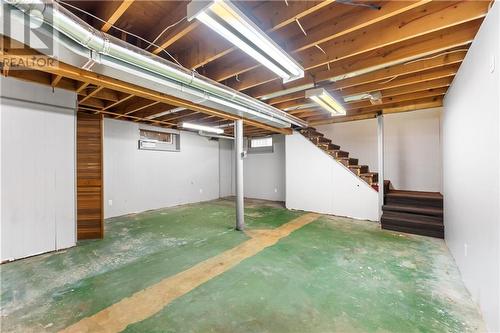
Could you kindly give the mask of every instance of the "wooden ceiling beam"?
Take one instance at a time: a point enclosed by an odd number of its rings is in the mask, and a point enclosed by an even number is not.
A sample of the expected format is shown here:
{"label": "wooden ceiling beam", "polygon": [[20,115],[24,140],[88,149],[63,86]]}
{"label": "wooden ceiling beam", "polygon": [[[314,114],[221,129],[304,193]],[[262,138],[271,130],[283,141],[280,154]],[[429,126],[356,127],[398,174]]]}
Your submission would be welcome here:
{"label": "wooden ceiling beam", "polygon": [[[46,85],[51,85],[54,79],[54,75],[43,72],[32,70],[12,70],[8,72],[8,76],[17,78],[18,79],[26,81],[34,82]],[[75,90],[76,82],[72,80],[61,78],[57,84],[57,88],[73,91]]]}
{"label": "wooden ceiling beam", "polygon": [[456,73],[460,65],[456,64],[440,68],[425,71],[405,76],[400,77],[390,81],[386,80],[387,81],[376,82],[350,87],[342,90],[342,95],[345,96],[355,95],[365,93],[370,93],[376,91],[399,87],[405,86],[413,84],[437,79],[453,77]]}
{"label": "wooden ceiling beam", "polygon": [[340,37],[353,32],[357,30],[365,28],[382,21],[387,20],[401,14],[426,4],[431,0],[420,0],[418,1],[382,1],[380,10],[366,9],[361,13],[356,11],[352,11],[337,17],[331,17],[327,24],[322,24],[307,31],[307,36],[297,36],[286,42],[287,49],[294,53],[299,52],[304,50]]}
{"label": "wooden ceiling beam", "polygon": [[[190,122],[202,119],[207,116],[206,114],[198,113],[199,112],[196,112],[178,117],[177,118],[175,122],[177,124],[179,124],[183,122]],[[172,119],[169,119],[169,121],[172,121]]]}
{"label": "wooden ceiling beam", "polygon": [[[358,85],[365,84],[382,80],[386,80],[393,79],[398,77],[448,65],[461,63],[465,57],[467,49],[460,49],[458,50],[452,51],[452,53],[430,57],[427,59],[420,60],[393,66],[372,72],[340,80],[330,84],[319,84],[319,86],[325,86],[333,90],[339,90]],[[302,98],[304,97],[304,91],[300,91],[270,99],[266,101],[268,104],[272,105]]]}
{"label": "wooden ceiling beam", "polygon": [[[334,2],[333,0],[325,0],[321,1],[291,1],[288,6],[274,1],[266,2],[254,9],[255,13],[252,16],[252,20],[263,30],[269,33],[277,30],[301,18],[325,7]],[[235,57],[242,59],[249,58],[246,54],[231,44],[222,39],[214,45],[213,41],[204,39],[196,42],[192,46],[178,54],[178,59],[181,64],[187,68],[196,69],[233,52]],[[279,10],[275,7],[282,6]]]}
{"label": "wooden ceiling beam", "polygon": [[456,27],[452,29],[447,29],[416,38],[415,40],[407,41],[383,48],[379,50],[356,56],[350,59],[345,59],[331,66],[330,70],[325,70],[317,73],[312,77],[307,77],[285,84],[277,80],[247,90],[246,93],[257,98],[281,91],[291,89],[310,89],[317,82],[321,82],[333,79],[337,79],[376,71],[385,67],[392,66],[421,58],[425,58],[458,48],[464,48],[471,43],[479,28],[482,20],[477,20]]}
{"label": "wooden ceiling beam", "polygon": [[125,115],[129,115],[131,114],[142,110],[156,105],[161,103],[159,101],[145,100],[141,100],[125,108],[118,111],[112,110],[120,114],[116,116],[116,120],[117,119]]}
{"label": "wooden ceiling beam", "polygon": [[91,92],[89,92],[84,96],[78,99],[78,102],[81,103],[85,102],[86,101],[92,97],[103,89],[105,88],[102,86],[98,86],[95,88],[93,88]]}
{"label": "wooden ceiling beam", "polygon": [[[115,8],[105,21],[107,22],[101,27],[101,31],[106,32],[108,32],[110,29],[120,18],[134,2],[134,0],[123,0],[116,9]],[[116,5],[117,1],[102,1],[99,6],[101,7],[107,5],[103,5],[105,4]]]}
{"label": "wooden ceiling beam", "polygon": [[81,93],[84,90],[89,86],[89,83],[85,82],[80,82],[78,86],[75,91],[76,91],[77,94]]}
{"label": "wooden ceiling beam", "polygon": [[[367,9],[361,13],[357,11],[348,13],[344,15],[337,16],[336,11],[331,12],[331,18],[319,26],[307,31],[307,36],[301,34],[290,40],[285,42],[286,48],[292,54],[309,48],[326,41],[334,39],[364,28],[425,4],[430,0],[422,0],[420,1],[390,1],[384,2],[380,10]],[[207,69],[207,75],[215,80],[220,81],[239,75],[259,67],[253,60],[244,58],[244,61],[235,61],[232,59],[227,59],[218,66],[211,69]],[[232,58],[241,60],[241,54],[233,54]],[[234,64],[232,67],[226,64]],[[275,4],[274,1],[269,3]],[[265,70],[265,68],[260,69]]]}
{"label": "wooden ceiling beam", "polygon": [[197,111],[188,110],[184,110],[170,115],[163,116],[158,118],[159,119],[167,121],[172,121],[183,117],[192,115],[201,113]]}
{"label": "wooden ceiling beam", "polygon": [[440,87],[440,88],[421,90],[423,91],[415,91],[408,93],[404,93],[391,96],[383,96],[380,104],[372,104],[369,100],[361,101],[356,102],[347,104],[349,110],[365,108],[373,106],[383,105],[410,100],[428,97],[438,96],[442,96],[446,94],[447,87]]}
{"label": "wooden ceiling beam", "polygon": [[[131,115],[124,115],[123,117],[128,119],[141,121],[147,123],[153,123],[157,125],[168,126],[166,127],[171,127],[175,126],[175,124],[167,123],[169,122],[155,120],[151,120],[144,118],[138,117]],[[116,116],[117,114],[111,111],[108,111],[100,109],[91,108],[83,106],[79,106],[78,111],[88,111],[92,112],[109,116]]]}
{"label": "wooden ceiling beam", "polygon": [[[471,23],[471,25],[485,16],[487,12],[487,3],[480,1],[466,1],[458,3],[444,1],[437,4],[431,3],[421,9],[408,12],[400,17],[396,16],[395,18],[371,28],[365,28],[337,39],[332,40],[321,46],[325,54],[316,49],[311,49],[299,53],[303,67],[307,70],[329,64],[333,67],[338,62],[352,57],[384,48],[399,43],[410,41],[415,38],[447,29],[453,29],[457,26]],[[231,80],[226,84],[237,90],[245,90],[277,79],[276,75],[263,67],[240,74],[238,80]],[[439,45],[439,39],[433,43]],[[233,71],[238,72],[239,68]]]}
{"label": "wooden ceiling beam", "polygon": [[84,100],[78,101],[78,105],[81,106],[86,106],[95,108],[99,109],[103,109],[105,106],[105,105],[104,101],[101,100],[96,98],[90,97],[86,97]]}
{"label": "wooden ceiling beam", "polygon": [[157,40],[155,44],[159,46],[159,47],[150,46],[153,47],[152,53],[157,55],[198,27],[201,24],[196,20],[189,22],[187,20],[187,2],[181,1],[172,12],[165,16],[161,21],[156,23],[152,32],[145,38],[151,41]]}
{"label": "wooden ceiling beam", "polygon": [[[96,99],[97,98],[113,102],[115,102],[119,100],[118,94],[115,91],[107,89],[103,89],[99,91],[94,93],[93,95]],[[86,96],[89,94],[88,93],[87,89],[84,89],[77,93],[82,96]]]}
{"label": "wooden ceiling beam", "polygon": [[[414,74],[404,76],[388,81],[378,81],[356,86],[353,86],[342,90],[342,96],[346,96],[355,95],[380,91],[384,97],[384,92],[397,93],[397,90],[404,91],[405,87],[409,87],[408,89],[414,89],[416,84],[420,85],[419,87],[429,86],[432,81],[439,80],[438,84],[442,85],[444,82],[449,83],[452,79],[458,70],[459,65],[456,64],[445,67],[432,69]],[[306,103],[310,103],[308,99],[302,98],[303,99],[294,100],[276,104],[273,106],[281,109],[291,108],[300,106]],[[301,111],[299,110],[295,110],[288,113],[296,115]]]}
{"label": "wooden ceiling beam", "polygon": [[432,2],[423,7],[404,14],[374,27],[360,30],[342,40],[334,40],[321,45],[326,54],[313,50],[301,53],[304,67],[308,69],[324,65],[363,53],[409,40],[424,35],[445,29],[452,28],[458,25],[484,18],[488,11],[488,3],[484,1],[465,1],[459,2],[441,1],[439,2]]}
{"label": "wooden ceiling beam", "polygon": [[60,75],[50,75],[52,76],[52,80],[50,85],[54,88],[57,87],[57,86],[62,78],[64,78]]}
{"label": "wooden ceiling beam", "polygon": [[[350,113],[347,114],[347,117],[378,112],[385,112],[389,113],[402,112],[423,109],[442,106],[443,96],[433,96],[417,99],[409,100],[378,106],[373,106],[354,110]],[[307,118],[311,120],[309,124],[311,126],[316,126],[322,124],[326,124],[331,123],[333,118],[343,118],[341,117],[332,117],[328,115],[323,115],[325,116],[319,117],[315,116]]]}
{"label": "wooden ceiling beam", "polygon": [[132,94],[123,94],[123,96],[119,97],[120,98],[116,101],[112,103],[111,103],[103,108],[102,111],[105,111],[109,109],[113,108],[126,101],[136,96]]}
{"label": "wooden ceiling beam", "polygon": [[[428,82],[424,82],[409,86],[405,89],[398,88],[382,91],[382,99],[380,104],[373,104],[367,99],[346,103],[345,106],[348,113],[352,113],[356,109],[371,107],[373,106],[376,110],[381,105],[413,99],[434,96],[444,95],[448,88],[449,84],[451,84],[452,78],[448,78],[444,79],[440,79]],[[304,118],[316,115],[325,114],[325,111],[319,107],[311,107],[311,108],[295,110],[288,112],[288,113],[298,117]]]}
{"label": "wooden ceiling beam", "polygon": [[288,2],[288,6],[285,2],[268,1],[263,3],[252,10],[252,19],[263,31],[270,32],[280,29],[291,23],[295,23],[295,21],[313,13],[334,3],[334,0],[324,0],[320,1],[292,1]]}
{"label": "wooden ceiling beam", "polygon": [[375,118],[379,112],[386,114],[404,112],[429,109],[431,108],[442,107],[443,103],[443,99],[438,97],[425,100],[404,102],[392,107],[387,107],[379,111],[370,112],[358,115],[350,116],[334,117],[327,119],[315,121],[310,123],[310,126],[316,126],[337,123],[354,121]]}

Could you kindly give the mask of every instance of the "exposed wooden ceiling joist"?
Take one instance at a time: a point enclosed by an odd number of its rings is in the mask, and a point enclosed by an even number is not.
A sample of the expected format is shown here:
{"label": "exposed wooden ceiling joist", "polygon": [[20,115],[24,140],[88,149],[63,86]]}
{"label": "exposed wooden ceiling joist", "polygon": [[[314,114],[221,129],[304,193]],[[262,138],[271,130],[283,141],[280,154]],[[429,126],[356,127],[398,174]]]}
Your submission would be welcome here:
{"label": "exposed wooden ceiling joist", "polygon": [[[359,55],[382,49],[399,43],[403,43],[422,36],[445,30],[449,33],[457,27],[473,23],[484,17],[487,12],[487,3],[479,1],[468,1],[457,3],[444,2],[432,3],[403,14],[387,21],[381,22],[374,27],[365,28],[346,35],[340,38],[329,41],[321,46],[325,54],[316,49],[310,49],[299,53],[303,67],[307,70],[326,65],[334,66],[338,62]],[[277,79],[275,75],[266,69],[261,67],[240,74],[238,80],[229,80],[226,84],[237,90],[244,90]],[[225,68],[224,72],[242,73],[239,69]],[[439,44],[440,40],[435,40],[434,45]]]}
{"label": "exposed wooden ceiling joist", "polygon": [[441,53],[454,48],[463,47],[471,43],[478,30],[481,23],[481,18],[452,28],[446,29],[415,38],[415,39],[397,44],[340,61],[331,66],[330,70],[319,71],[314,74],[314,78],[310,77],[294,81],[284,85],[277,80],[259,86],[245,91],[250,95],[254,97],[260,97],[281,91],[286,89],[295,88],[328,80],[334,78],[369,71],[373,68],[377,70],[386,67],[392,66],[396,64],[404,63],[414,59],[422,58]]}
{"label": "exposed wooden ceiling joist", "polygon": [[[330,13],[331,19],[328,23],[322,26],[321,31],[314,31],[306,36],[300,35],[293,39],[285,42],[287,48],[292,54],[306,49],[322,43],[322,41],[326,41],[343,36],[381,21],[408,10],[415,8],[428,2],[428,0],[418,1],[385,2],[381,10],[365,10],[362,15],[356,14],[355,16],[343,15],[337,18],[335,12]],[[217,81],[223,81],[236,75],[240,75],[256,68],[267,71],[256,64],[253,60],[243,56],[236,52],[230,58],[226,57],[219,63],[207,69],[207,75]],[[305,48],[304,40],[309,46]],[[235,64],[231,66],[227,66],[227,64]]]}
{"label": "exposed wooden ceiling joist", "polygon": [[[262,30],[269,32],[277,30],[299,19],[331,4],[334,0],[326,0],[322,1],[291,1],[288,6],[284,2],[280,3],[273,1],[264,3],[256,8],[253,17],[255,21]],[[240,59],[246,59],[246,55],[230,44],[224,41],[220,46],[209,40],[203,39],[182,52],[181,56],[178,60],[184,67],[195,69],[231,53]]]}
{"label": "exposed wooden ceiling joist", "polygon": [[[421,0],[399,1],[376,1],[369,3],[382,8],[378,10],[329,0],[307,1],[266,1],[237,3],[247,16],[303,65],[306,70],[305,78],[284,84],[271,72],[198,21],[186,22],[186,2],[158,3],[151,1],[136,2],[131,11],[132,0],[108,1],[91,7],[77,2],[82,8],[108,21],[102,31],[108,31],[113,23],[150,41],[163,47],[139,45],[158,55],[164,48],[184,65],[253,97],[262,98],[273,106],[290,109],[308,103],[304,98],[304,91],[313,87],[323,87],[340,98],[377,91],[382,93],[382,105],[374,106],[365,101],[346,103],[349,116],[330,118],[317,108],[290,111],[290,113],[317,122],[335,122],[373,117],[378,112],[404,112],[416,107],[435,106],[441,103],[441,96],[430,96],[445,92],[472,42],[489,7],[489,1],[439,1]],[[100,111],[108,116],[116,115],[120,118],[156,124],[163,126],[173,126],[188,119],[205,124],[219,125],[230,122],[237,117],[204,107],[193,107],[179,99],[157,96],[138,87],[122,87],[114,82],[102,82],[101,77],[87,77],[76,71],[59,72],[52,69],[43,75],[27,71],[11,75],[61,88],[76,90],[84,107]],[[268,133],[272,128],[259,128],[248,122],[245,126],[246,133]],[[168,114],[164,113],[179,107],[187,109]],[[158,16],[159,9],[168,11],[169,15]],[[10,69],[3,66],[3,73],[8,75]],[[95,27],[100,28],[100,24],[88,19]]]}
{"label": "exposed wooden ceiling joist", "polygon": [[117,1],[105,1],[101,7],[106,9],[112,7],[116,6],[117,3],[119,3],[118,7],[113,10],[109,16],[102,16],[106,14],[104,14],[97,17],[106,17],[105,22],[101,28],[101,31],[108,32],[110,29],[120,18],[134,2],[134,0],[124,0],[120,3]]}
{"label": "exposed wooden ceiling joist", "polygon": [[[390,80],[398,77],[448,65],[461,63],[465,57],[467,49],[463,48],[461,49],[452,51],[450,53],[439,55],[435,55],[429,58],[393,66],[357,76],[337,81],[333,83],[320,85],[331,90],[339,90],[358,85],[360,85],[383,80]],[[304,91],[301,91],[289,94],[270,99],[266,101],[268,104],[275,105],[284,102],[302,98],[304,97]]]}

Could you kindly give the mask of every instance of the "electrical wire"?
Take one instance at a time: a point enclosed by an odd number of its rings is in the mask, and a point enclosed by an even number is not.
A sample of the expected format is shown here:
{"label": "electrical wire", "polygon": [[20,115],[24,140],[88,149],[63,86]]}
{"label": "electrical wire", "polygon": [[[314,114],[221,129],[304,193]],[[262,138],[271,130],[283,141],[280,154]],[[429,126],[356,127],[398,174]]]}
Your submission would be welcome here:
{"label": "electrical wire", "polygon": [[[167,51],[160,46],[155,44],[156,40],[152,42],[140,36],[120,28],[112,24],[110,26],[113,28],[130,36],[132,36],[148,44],[148,49],[151,45],[161,49],[161,51],[168,55],[172,60],[180,66],[183,67],[177,60],[175,57],[174,57]],[[105,24],[110,22],[108,22],[78,7],[66,2],[62,2],[59,0],[53,0],[58,4],[63,6],[67,6],[87,15]],[[184,20],[185,18],[168,27],[166,28],[171,28]],[[169,29],[164,29],[163,33]]]}
{"label": "electrical wire", "polygon": [[176,22],[168,26],[163,30],[162,31],[150,44],[146,49],[146,50],[150,48],[148,47],[154,46],[157,41],[165,32],[179,24],[186,19],[187,19],[187,15]]}
{"label": "electrical wire", "polygon": [[375,10],[380,10],[382,7],[378,5],[361,3],[357,3],[351,0],[337,0],[338,3],[353,6],[366,7]]}
{"label": "electrical wire", "polygon": [[305,36],[307,36],[307,34],[305,30],[298,19],[299,18],[295,18],[295,21]]}
{"label": "electrical wire", "polygon": [[318,49],[324,54],[326,55],[326,52],[317,44],[313,45]]}
{"label": "electrical wire", "polygon": [[[469,50],[467,49],[456,49],[458,50],[454,50],[443,52],[433,56],[422,58],[417,59],[403,63],[402,65],[406,65],[414,63],[421,61],[434,59],[441,56],[454,53],[462,52],[466,52]],[[388,83],[402,75],[400,74],[398,75],[396,75],[385,81],[377,83],[380,84],[384,84]]]}

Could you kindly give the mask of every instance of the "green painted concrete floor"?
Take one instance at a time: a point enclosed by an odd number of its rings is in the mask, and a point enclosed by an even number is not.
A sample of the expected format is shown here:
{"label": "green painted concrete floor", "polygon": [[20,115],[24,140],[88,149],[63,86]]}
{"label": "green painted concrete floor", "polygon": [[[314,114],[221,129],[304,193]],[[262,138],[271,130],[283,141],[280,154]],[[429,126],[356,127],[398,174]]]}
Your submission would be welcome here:
{"label": "green painted concrete floor", "polygon": [[[458,271],[442,240],[379,230],[379,224],[336,217],[322,216],[317,220],[299,229],[273,246],[267,248],[170,303],[159,312],[143,321],[127,326],[126,332],[429,332],[451,332],[484,331],[484,325],[476,307],[462,284]],[[106,223],[106,238],[101,241],[82,241],[74,248],[1,265],[1,332],[51,332],[60,330],[168,277],[185,270],[198,263],[232,248],[249,239],[248,235],[233,230],[234,207],[231,201],[220,200],[211,202],[176,207],[109,219]],[[247,204],[245,215],[249,229],[273,229],[300,216],[303,212],[289,211],[274,203],[252,201]]]}

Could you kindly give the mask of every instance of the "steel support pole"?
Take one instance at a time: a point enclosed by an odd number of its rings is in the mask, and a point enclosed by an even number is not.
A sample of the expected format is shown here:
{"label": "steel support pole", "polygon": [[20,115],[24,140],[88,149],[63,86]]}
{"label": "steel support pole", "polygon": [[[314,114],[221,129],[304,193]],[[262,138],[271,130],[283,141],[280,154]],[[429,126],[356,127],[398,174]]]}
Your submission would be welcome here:
{"label": "steel support pole", "polygon": [[379,193],[379,219],[382,215],[382,207],[384,203],[384,144],[384,117],[381,113],[377,117],[377,126],[378,148],[378,181],[379,187],[378,185],[379,190],[378,195]]}
{"label": "steel support pole", "polygon": [[244,193],[243,170],[243,160],[244,156],[243,147],[243,120],[239,119],[234,122],[234,128],[235,156],[235,161],[236,203],[236,229],[241,231],[245,229],[244,216]]}

